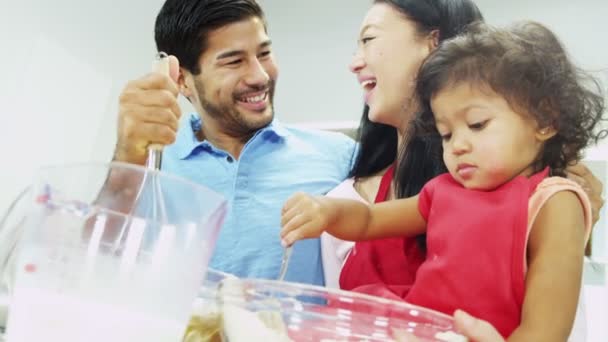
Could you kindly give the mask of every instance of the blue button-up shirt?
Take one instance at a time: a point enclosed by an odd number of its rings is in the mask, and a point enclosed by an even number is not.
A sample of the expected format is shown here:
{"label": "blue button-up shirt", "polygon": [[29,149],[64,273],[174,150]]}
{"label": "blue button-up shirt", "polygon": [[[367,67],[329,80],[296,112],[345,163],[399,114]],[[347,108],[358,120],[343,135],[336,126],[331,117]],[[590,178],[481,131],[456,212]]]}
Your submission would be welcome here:
{"label": "blue button-up shirt", "polygon": [[[283,250],[279,238],[281,209],[287,199],[297,191],[313,194],[324,194],[340,183],[349,175],[355,142],[343,134],[296,128],[285,126],[275,120],[268,126],[258,131],[245,145],[238,160],[223,150],[217,148],[207,141],[198,141],[194,132],[200,125],[200,119],[193,115],[190,120],[190,126],[180,129],[176,142],[164,150],[162,166],[163,170],[198,182],[223,195],[229,201],[230,211],[221,230],[210,267],[242,277],[277,279],[279,272]],[[324,285],[319,239],[297,241],[294,247],[285,280],[318,285]]]}

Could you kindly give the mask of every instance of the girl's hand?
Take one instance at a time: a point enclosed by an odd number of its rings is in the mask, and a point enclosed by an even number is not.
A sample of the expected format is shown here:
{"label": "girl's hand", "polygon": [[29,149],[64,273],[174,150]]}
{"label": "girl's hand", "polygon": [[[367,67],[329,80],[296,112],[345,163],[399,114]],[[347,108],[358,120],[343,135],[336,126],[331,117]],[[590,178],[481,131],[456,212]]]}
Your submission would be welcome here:
{"label": "girl's hand", "polygon": [[[454,323],[459,334],[467,338],[467,341],[476,342],[505,342],[505,340],[492,325],[485,321],[473,317],[461,310],[457,310],[454,315]],[[403,342],[416,342],[421,341],[416,337],[407,331],[403,331],[400,329],[393,329],[393,337],[396,341]]]}
{"label": "girl's hand", "polygon": [[282,209],[281,222],[282,229],[280,234],[282,243],[285,247],[290,246],[295,242],[302,239],[313,238],[319,237],[325,230],[326,228],[334,219],[335,214],[331,208],[331,204],[329,200],[323,196],[316,196],[314,197],[304,193],[297,193],[288,199]]}
{"label": "girl's hand", "polygon": [[457,310],[454,315],[455,325],[460,334],[465,335],[470,341],[485,342],[504,342],[504,339],[492,325],[485,321],[473,317],[461,310]]}

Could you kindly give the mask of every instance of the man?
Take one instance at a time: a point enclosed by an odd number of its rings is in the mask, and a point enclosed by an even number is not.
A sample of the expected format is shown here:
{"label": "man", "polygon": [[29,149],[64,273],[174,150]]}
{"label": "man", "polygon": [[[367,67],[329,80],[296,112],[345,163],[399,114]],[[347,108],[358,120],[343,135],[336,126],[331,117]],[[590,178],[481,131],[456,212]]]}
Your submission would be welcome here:
{"label": "man", "polygon": [[[297,129],[284,126],[274,119],[273,100],[278,73],[262,10],[254,0],[167,0],[157,17],[155,31],[157,49],[178,58],[170,60],[174,79],[158,74],[151,74],[129,83],[121,94],[117,145],[114,160],[140,164],[145,164],[147,146],[152,143],[167,145],[163,155],[162,169],[202,184],[220,193],[229,201],[231,209],[220,234],[210,266],[242,277],[278,278],[283,251],[279,238],[281,208],[286,199],[297,190],[322,195],[348,177],[355,142],[341,134]],[[324,285],[319,239],[296,243],[285,280],[320,285]],[[177,103],[177,94],[182,94],[192,103],[198,114],[189,118],[188,124],[177,129],[181,113]]]}

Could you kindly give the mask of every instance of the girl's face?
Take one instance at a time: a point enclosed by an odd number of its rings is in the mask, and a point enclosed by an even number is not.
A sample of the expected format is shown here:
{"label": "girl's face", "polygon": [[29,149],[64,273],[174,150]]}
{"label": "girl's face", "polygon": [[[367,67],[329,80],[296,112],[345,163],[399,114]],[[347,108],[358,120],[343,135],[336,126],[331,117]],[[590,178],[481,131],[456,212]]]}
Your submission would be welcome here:
{"label": "girl's face", "polygon": [[519,175],[529,176],[534,172],[533,165],[542,150],[544,142],[556,134],[552,128],[539,128],[536,122],[528,114],[515,112],[504,98],[485,87],[475,85],[465,82],[461,82],[442,90],[433,96],[431,105],[436,121],[436,126],[443,141],[443,159],[451,175],[466,188],[480,190],[492,190]]}
{"label": "girl's face", "polygon": [[390,125],[400,129],[404,128],[418,107],[414,97],[415,85],[415,78],[422,62],[435,46],[432,37],[422,37],[417,30],[416,24],[390,5],[381,3],[373,5],[364,19],[361,27],[358,48],[350,65],[351,71],[357,75],[358,79],[364,90],[365,101],[370,108],[369,117],[371,121]]}

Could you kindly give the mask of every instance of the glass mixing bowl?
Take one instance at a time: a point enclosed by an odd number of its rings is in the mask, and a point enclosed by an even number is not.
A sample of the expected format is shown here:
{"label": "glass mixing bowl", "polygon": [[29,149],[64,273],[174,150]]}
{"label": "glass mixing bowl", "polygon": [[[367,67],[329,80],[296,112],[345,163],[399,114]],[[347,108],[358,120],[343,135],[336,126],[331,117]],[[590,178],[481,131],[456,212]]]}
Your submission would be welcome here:
{"label": "glass mixing bowl", "polygon": [[362,294],[307,285],[269,280],[241,279],[212,270],[207,272],[207,278],[200,292],[184,342],[229,341],[233,342],[248,341],[292,341],[296,342],[316,341],[467,341],[464,337],[455,333],[452,318],[444,314],[405,303]]}

